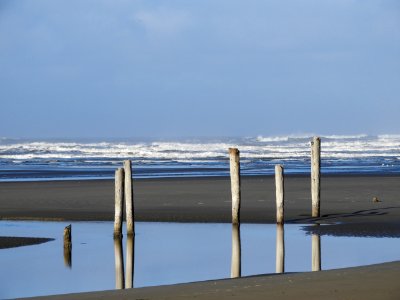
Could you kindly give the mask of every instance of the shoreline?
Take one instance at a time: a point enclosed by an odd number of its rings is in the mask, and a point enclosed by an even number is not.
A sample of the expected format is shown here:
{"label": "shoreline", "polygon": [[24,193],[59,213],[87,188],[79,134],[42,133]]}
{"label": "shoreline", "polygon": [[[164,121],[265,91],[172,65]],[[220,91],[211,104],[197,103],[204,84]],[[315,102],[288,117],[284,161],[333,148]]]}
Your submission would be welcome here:
{"label": "shoreline", "polygon": [[[5,183],[21,183],[44,182],[54,182],[87,181],[114,181],[114,172],[111,176],[103,177],[99,176],[91,177],[63,177],[41,178],[42,177],[34,178],[24,178],[20,179],[14,178],[4,178],[0,179],[0,184]],[[182,176],[141,176],[133,172],[133,181],[148,181],[155,180],[153,181],[172,180],[188,180],[217,179],[215,178],[224,179],[229,179],[230,175],[204,175]],[[321,176],[324,177],[400,177],[400,172],[382,172],[384,171],[374,172],[327,172],[321,171]],[[241,175],[241,178],[263,178],[274,177],[274,174],[257,174],[251,175],[245,174],[247,175]],[[311,172],[287,173],[286,171],[285,176],[296,177],[304,177],[311,178]]]}

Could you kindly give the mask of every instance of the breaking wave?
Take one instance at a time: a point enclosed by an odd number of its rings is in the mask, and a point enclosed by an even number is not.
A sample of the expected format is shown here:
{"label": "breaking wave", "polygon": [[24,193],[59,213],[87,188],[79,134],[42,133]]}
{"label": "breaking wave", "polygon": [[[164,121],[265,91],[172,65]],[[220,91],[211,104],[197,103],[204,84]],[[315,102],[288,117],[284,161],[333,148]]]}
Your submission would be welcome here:
{"label": "breaking wave", "polygon": [[[134,164],[134,176],[141,177],[194,176],[223,176],[228,174],[228,147],[238,147],[241,153],[242,173],[246,175],[273,174],[273,168],[276,163],[285,164],[285,173],[309,173],[310,135],[290,135],[292,136],[251,137],[235,139],[171,141],[148,141],[144,142],[112,141],[81,142],[77,141],[30,141],[0,138],[0,180],[13,180],[67,177],[76,177],[95,178],[99,177],[112,178],[115,167],[125,159],[132,159]],[[321,136],[322,144],[322,171],[333,173],[400,173],[400,135],[388,135],[370,136],[362,134],[359,135],[333,135]]]}

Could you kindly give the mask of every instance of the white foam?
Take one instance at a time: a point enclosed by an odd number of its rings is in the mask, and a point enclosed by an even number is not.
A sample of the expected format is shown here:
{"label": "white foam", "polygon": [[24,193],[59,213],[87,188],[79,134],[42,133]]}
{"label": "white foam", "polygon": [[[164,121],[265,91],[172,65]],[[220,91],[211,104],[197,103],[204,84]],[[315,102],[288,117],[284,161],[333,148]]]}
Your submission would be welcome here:
{"label": "white foam", "polygon": [[[289,136],[265,137],[260,136],[252,140],[246,139],[241,145],[240,140],[235,143],[223,142],[164,142],[160,141],[149,143],[119,143],[107,142],[89,143],[67,142],[23,142],[19,141],[14,143],[0,144],[0,159],[12,160],[69,159],[117,159],[132,158],[152,160],[160,160],[193,161],[200,160],[204,162],[217,159],[228,159],[228,148],[235,147],[240,149],[241,157],[251,159],[293,159],[305,157],[309,157],[310,153],[309,141],[298,138],[293,140]],[[385,157],[392,158],[399,157],[400,149],[400,135],[383,135],[376,137],[371,137],[363,135],[347,136],[334,135],[322,138],[322,156],[332,158],[346,158]]]}
{"label": "white foam", "polygon": [[273,142],[288,141],[289,137],[285,136],[279,137],[281,136],[273,137],[268,137],[258,136],[256,139],[257,141],[262,142]]}
{"label": "white foam", "polygon": [[364,134],[360,134],[356,135],[322,135],[322,138],[331,139],[339,140],[354,139],[360,139],[368,137],[368,135]]}

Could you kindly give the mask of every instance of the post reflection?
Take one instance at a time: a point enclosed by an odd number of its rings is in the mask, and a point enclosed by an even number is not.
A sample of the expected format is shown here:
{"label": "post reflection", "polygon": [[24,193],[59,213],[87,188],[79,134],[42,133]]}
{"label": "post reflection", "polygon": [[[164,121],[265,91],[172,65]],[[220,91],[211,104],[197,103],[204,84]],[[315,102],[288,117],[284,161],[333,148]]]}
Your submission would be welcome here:
{"label": "post reflection", "polygon": [[238,224],[232,224],[232,250],[231,271],[231,278],[236,278],[241,277],[241,250],[240,229],[240,225]]}
{"label": "post reflection", "polygon": [[321,269],[321,240],[320,235],[316,234],[312,234],[312,271],[320,271]]}
{"label": "post reflection", "polygon": [[122,242],[122,238],[114,238],[114,242],[115,262],[115,271],[116,289],[124,289],[124,270],[123,255]]}
{"label": "post reflection", "polygon": [[276,273],[284,273],[285,269],[285,254],[284,233],[284,225],[280,224],[277,224],[276,239]]}
{"label": "post reflection", "polygon": [[134,244],[135,240],[134,239],[134,235],[128,235],[127,240],[126,269],[126,276],[125,287],[128,288],[133,288],[134,268]]}
{"label": "post reflection", "polygon": [[64,252],[63,250],[64,258],[64,263],[66,267],[72,268],[72,228],[71,224],[64,228],[63,237],[63,246]]}
{"label": "post reflection", "polygon": [[64,246],[64,263],[66,267],[72,268],[72,247],[68,247]]}

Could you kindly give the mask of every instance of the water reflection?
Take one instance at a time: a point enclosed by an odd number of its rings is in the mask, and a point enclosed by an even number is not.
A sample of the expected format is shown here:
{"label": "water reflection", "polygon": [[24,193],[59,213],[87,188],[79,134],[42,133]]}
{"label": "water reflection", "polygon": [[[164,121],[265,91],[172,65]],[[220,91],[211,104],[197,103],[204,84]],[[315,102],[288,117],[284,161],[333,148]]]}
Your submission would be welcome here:
{"label": "water reflection", "polygon": [[125,287],[128,288],[133,288],[134,270],[134,236],[132,235],[128,235],[127,240],[126,269],[126,278]]}
{"label": "water reflection", "polygon": [[115,285],[116,289],[124,289],[124,270],[123,253],[122,242],[122,238],[116,237],[114,239],[115,265]]}
{"label": "water reflection", "polygon": [[64,258],[64,265],[69,268],[72,268],[72,250],[71,252],[72,248],[70,247],[65,247],[64,245],[64,252],[63,250]]}
{"label": "water reflection", "polygon": [[232,224],[232,250],[231,271],[231,278],[236,278],[241,277],[241,248],[240,229],[240,225],[238,224]]}
{"label": "water reflection", "polygon": [[[68,250],[63,257],[63,241],[60,235],[67,223],[53,222],[32,222],[0,221],[0,229],[3,235],[13,236],[52,237],[55,241],[33,246],[0,250],[0,299],[17,298],[50,294],[71,293],[119,288],[127,288],[131,281],[135,287],[154,286],[226,278],[232,275],[236,277],[279,272],[299,272],[312,271],[311,257],[315,262],[315,270],[322,269],[322,249],[324,257],[323,270],[349,267],[400,260],[400,238],[358,238],[352,237],[312,236],[305,233],[302,229],[304,225],[286,224],[282,227],[278,227],[274,224],[241,224],[240,229],[229,224],[212,224],[151,223],[141,222],[136,224],[137,234],[130,247],[126,236],[121,240],[114,241],[109,234],[113,227],[113,222],[74,222],[73,269],[64,266],[69,260]],[[28,282],[29,286],[21,290],[21,282]],[[128,261],[132,256],[132,268]],[[127,278],[132,274],[132,279]]]}
{"label": "water reflection", "polygon": [[64,252],[63,250],[64,258],[64,263],[66,267],[72,268],[72,228],[71,224],[64,228],[63,237],[63,246]]}
{"label": "water reflection", "polygon": [[[316,234],[312,234],[312,271],[320,271],[321,269],[321,240],[320,235]],[[315,225],[318,226],[320,225]]]}
{"label": "water reflection", "polygon": [[124,268],[124,259],[122,243],[122,238],[114,237],[114,243],[115,265],[115,285],[116,289],[133,288],[134,270],[134,236],[128,234],[126,245],[126,274]]}
{"label": "water reflection", "polygon": [[284,233],[284,225],[282,224],[277,224],[276,233],[276,273],[284,273],[285,265],[285,254]]}

